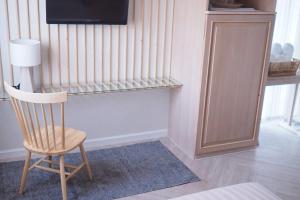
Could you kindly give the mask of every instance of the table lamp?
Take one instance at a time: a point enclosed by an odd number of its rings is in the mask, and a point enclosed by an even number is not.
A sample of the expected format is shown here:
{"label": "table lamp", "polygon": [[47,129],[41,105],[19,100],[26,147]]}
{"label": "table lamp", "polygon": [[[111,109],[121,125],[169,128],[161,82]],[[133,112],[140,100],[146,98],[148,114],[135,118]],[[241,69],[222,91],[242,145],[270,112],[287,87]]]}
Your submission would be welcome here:
{"label": "table lamp", "polygon": [[11,64],[15,66],[20,68],[20,89],[24,91],[30,92],[34,92],[34,86],[32,77],[33,75],[33,67],[41,64],[40,43],[41,42],[37,40],[27,39],[16,39],[18,40],[14,40],[10,41],[10,52]]}

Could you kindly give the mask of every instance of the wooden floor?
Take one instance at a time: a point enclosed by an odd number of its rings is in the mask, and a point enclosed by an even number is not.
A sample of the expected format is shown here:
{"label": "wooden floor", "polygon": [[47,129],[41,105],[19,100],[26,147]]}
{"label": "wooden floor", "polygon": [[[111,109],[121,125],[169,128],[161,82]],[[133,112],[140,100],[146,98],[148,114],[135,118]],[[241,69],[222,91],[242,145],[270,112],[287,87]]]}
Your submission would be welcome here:
{"label": "wooden floor", "polygon": [[300,200],[300,137],[292,134],[283,128],[274,124],[265,124],[261,127],[260,138],[260,145],[258,148],[230,154],[204,158],[196,160],[190,160],[177,149],[167,140],[161,141],[171,149],[174,154],[180,159],[196,174],[203,180],[201,182],[193,183],[166,189],[151,192],[124,198],[122,200],[133,200],[140,199],[146,200],[167,199],[214,188],[223,186],[252,181],[260,183],[276,194],[284,200]]}

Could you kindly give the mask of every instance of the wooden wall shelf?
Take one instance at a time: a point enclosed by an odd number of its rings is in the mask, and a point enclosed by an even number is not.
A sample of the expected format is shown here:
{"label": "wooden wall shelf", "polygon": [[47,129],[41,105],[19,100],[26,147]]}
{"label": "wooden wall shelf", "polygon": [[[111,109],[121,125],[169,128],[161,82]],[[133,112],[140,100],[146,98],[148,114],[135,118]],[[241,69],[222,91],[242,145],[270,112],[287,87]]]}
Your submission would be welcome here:
{"label": "wooden wall shelf", "polygon": [[206,11],[206,14],[209,15],[267,15],[274,14],[276,13],[272,11],[266,12],[268,11],[239,11],[241,12],[233,11]]}
{"label": "wooden wall shelf", "polygon": [[299,71],[296,75],[292,76],[284,76],[272,77],[268,77],[267,81],[266,86],[281,85],[290,84],[299,84],[300,82],[300,74]]}
{"label": "wooden wall shelf", "polygon": [[9,98],[7,93],[5,92],[4,91],[1,87],[0,92],[0,101],[7,100],[9,99],[7,98]]}
{"label": "wooden wall shelf", "polygon": [[[172,78],[166,78],[160,79],[156,79],[152,79],[132,80],[121,81],[103,82],[99,83],[81,84],[76,84],[61,86],[56,86],[46,87],[42,88],[42,92],[47,93],[58,92],[63,91],[67,91],[69,95],[88,95],[104,93],[119,92],[138,90],[154,89],[163,88],[175,88],[183,86],[180,82]],[[7,94],[3,91],[0,91],[0,100],[8,100],[9,98]]]}

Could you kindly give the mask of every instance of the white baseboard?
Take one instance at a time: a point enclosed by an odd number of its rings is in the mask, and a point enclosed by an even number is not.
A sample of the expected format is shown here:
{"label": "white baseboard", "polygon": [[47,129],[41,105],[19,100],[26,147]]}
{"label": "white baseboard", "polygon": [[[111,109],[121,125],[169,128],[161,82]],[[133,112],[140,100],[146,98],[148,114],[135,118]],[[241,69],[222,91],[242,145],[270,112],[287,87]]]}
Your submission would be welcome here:
{"label": "white baseboard", "polygon": [[[91,150],[95,150],[105,148],[124,145],[126,144],[130,144],[147,141],[152,140],[156,140],[167,136],[167,129],[159,129],[161,130],[157,130],[137,133],[133,133],[124,135],[108,137],[92,139],[88,139],[84,142],[84,146],[87,151]],[[24,148],[15,148],[17,149],[4,150],[0,151],[0,162],[6,162],[19,160],[23,160],[25,156],[25,152]],[[38,157],[38,155],[34,155],[33,157]]]}

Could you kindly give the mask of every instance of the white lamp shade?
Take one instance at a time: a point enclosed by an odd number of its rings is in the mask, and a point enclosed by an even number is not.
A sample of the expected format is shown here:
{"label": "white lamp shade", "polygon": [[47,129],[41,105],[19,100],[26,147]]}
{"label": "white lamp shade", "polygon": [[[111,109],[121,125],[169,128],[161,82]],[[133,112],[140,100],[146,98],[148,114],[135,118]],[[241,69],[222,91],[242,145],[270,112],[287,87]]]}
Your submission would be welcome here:
{"label": "white lamp shade", "polygon": [[24,67],[28,67],[37,66],[41,64],[40,44],[40,41],[36,40],[26,39],[16,39],[18,40],[14,40],[10,41],[10,52],[11,64],[15,66]]}

